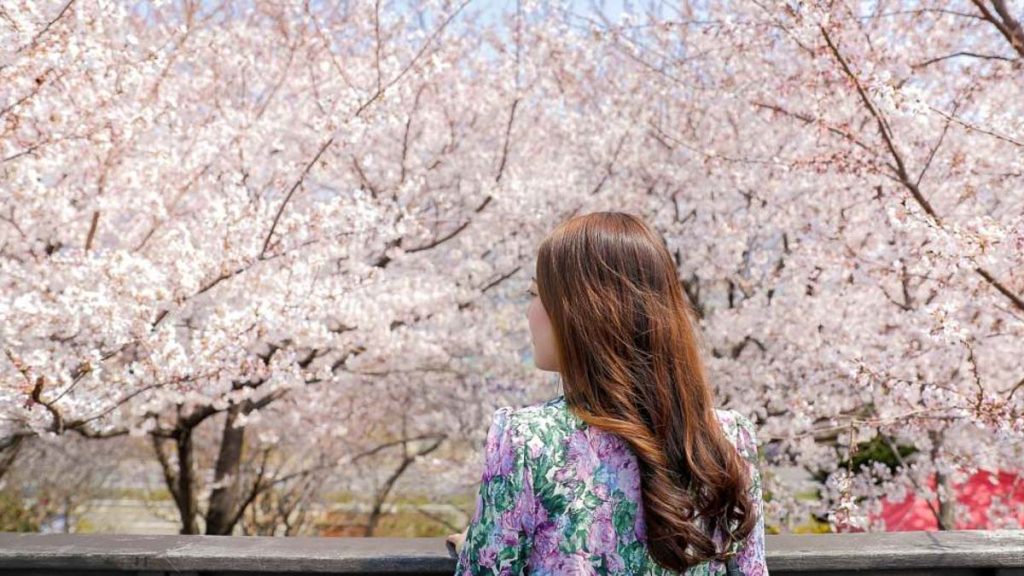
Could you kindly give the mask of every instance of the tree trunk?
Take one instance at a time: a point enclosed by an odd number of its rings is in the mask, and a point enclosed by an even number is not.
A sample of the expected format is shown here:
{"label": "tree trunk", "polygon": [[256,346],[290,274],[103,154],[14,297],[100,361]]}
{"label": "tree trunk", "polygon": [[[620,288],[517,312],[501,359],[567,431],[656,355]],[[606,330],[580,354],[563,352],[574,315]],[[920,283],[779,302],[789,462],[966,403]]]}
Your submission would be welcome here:
{"label": "tree trunk", "polygon": [[951,499],[943,496],[945,492],[953,493],[949,477],[943,473],[936,472],[936,482],[939,495],[939,515],[938,522],[940,530],[953,530],[955,527],[955,496]]}
{"label": "tree trunk", "polygon": [[243,453],[245,428],[233,426],[242,410],[242,405],[234,404],[226,414],[225,423],[215,469],[214,482],[218,487],[212,491],[208,507],[206,533],[210,535],[230,535],[237,520],[236,510],[238,503],[240,461]]}
{"label": "tree trunk", "polygon": [[180,430],[176,440],[178,454],[177,495],[177,504],[182,523],[180,534],[199,534],[197,519],[198,505],[195,487],[192,434],[192,428],[185,428]]}
{"label": "tree trunk", "polygon": [[944,435],[941,431],[929,431],[929,435],[932,442],[931,457],[933,466],[935,467],[936,491],[939,507],[937,520],[938,530],[953,530],[955,526],[955,494],[952,489],[949,476],[939,471],[938,458]]}
{"label": "tree trunk", "polygon": [[23,444],[24,436],[16,436],[0,443],[0,480],[2,480],[6,473],[10,470],[14,463]]}
{"label": "tree trunk", "polygon": [[64,515],[63,533],[68,534],[72,533],[72,516],[74,508],[71,495],[65,495],[63,501],[63,517]]}
{"label": "tree trunk", "polygon": [[394,486],[397,481],[414,460],[406,456],[394,472],[388,477],[383,486],[377,493],[375,497],[371,512],[368,518],[364,533],[365,537],[372,537],[383,513],[383,507]]}

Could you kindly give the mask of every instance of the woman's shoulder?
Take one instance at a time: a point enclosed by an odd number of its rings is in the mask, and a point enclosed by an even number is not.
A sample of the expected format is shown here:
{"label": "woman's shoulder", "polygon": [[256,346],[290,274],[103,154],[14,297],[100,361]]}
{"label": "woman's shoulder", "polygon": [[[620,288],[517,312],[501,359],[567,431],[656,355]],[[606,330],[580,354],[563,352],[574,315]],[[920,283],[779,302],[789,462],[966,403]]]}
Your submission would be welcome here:
{"label": "woman's shoulder", "polygon": [[715,411],[723,430],[730,441],[747,460],[756,459],[757,449],[756,429],[752,421],[740,412],[734,409],[717,408]]}
{"label": "woman's shoulder", "polygon": [[548,419],[555,418],[567,411],[564,395],[560,395],[553,398],[518,407],[506,406],[498,409],[519,421],[538,419]]}
{"label": "woman's shoulder", "polygon": [[505,406],[498,409],[495,414],[495,418],[503,421],[505,425],[518,437],[530,437],[541,435],[551,438],[559,433],[574,430],[584,425],[568,408],[563,394],[553,398],[518,407]]}
{"label": "woman's shoulder", "polygon": [[[589,428],[567,406],[564,395],[560,395],[553,398],[518,407],[504,406],[495,411],[494,419],[499,428],[523,441],[531,437],[541,436],[550,441],[561,435],[570,434],[580,429]],[[748,417],[734,409],[716,408],[715,413],[724,432],[729,440],[746,459],[753,460],[757,458],[757,436],[754,424]]]}
{"label": "woman's shoulder", "polygon": [[[553,398],[518,407],[505,406],[497,410],[505,417],[518,423],[551,423],[574,427],[585,426],[568,408],[564,395],[560,395]],[[756,436],[755,427],[751,420],[736,409],[716,408],[715,413],[723,429],[733,442],[742,441],[745,436]]]}

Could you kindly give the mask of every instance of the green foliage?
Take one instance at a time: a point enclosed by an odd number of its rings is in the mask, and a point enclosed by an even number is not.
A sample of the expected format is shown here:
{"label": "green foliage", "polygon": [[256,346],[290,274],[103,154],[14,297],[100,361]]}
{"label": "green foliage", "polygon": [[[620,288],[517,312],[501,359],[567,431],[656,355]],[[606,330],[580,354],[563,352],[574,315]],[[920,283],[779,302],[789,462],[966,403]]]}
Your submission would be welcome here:
{"label": "green foliage", "polygon": [[446,536],[453,532],[442,524],[420,513],[412,510],[408,511],[402,511],[392,514],[382,515],[374,535],[381,537],[437,537]]}
{"label": "green foliage", "polygon": [[[894,473],[899,465],[899,460],[917,452],[917,447],[898,444],[899,457],[881,435],[877,435],[870,440],[857,444],[857,450],[852,459],[852,468],[854,472],[875,462],[880,462],[886,465]],[[830,473],[820,469],[812,472],[814,479],[820,483],[824,483]],[[849,458],[839,458],[838,468],[847,468],[851,464]],[[841,450],[837,445],[836,450],[838,455]]]}
{"label": "green foliage", "polygon": [[[808,520],[808,521],[793,528],[792,533],[797,534],[812,534],[831,533],[832,530],[828,522],[817,518],[812,518]],[[766,528],[766,532],[776,534],[781,532],[776,528],[774,532],[769,532]]]}
{"label": "green foliage", "polygon": [[158,488],[154,489],[144,488],[121,487],[103,489],[97,493],[97,497],[134,500],[146,502],[152,502],[173,501],[171,493],[165,488]]}
{"label": "green foliage", "polygon": [[329,492],[324,495],[324,500],[329,503],[334,503],[343,504],[356,502],[362,500],[359,495],[347,490],[340,491],[335,491]]}
{"label": "green foliage", "polygon": [[19,495],[8,490],[2,490],[0,494],[0,532],[39,532],[39,524],[31,509],[27,508]]}
{"label": "green foliage", "polygon": [[[877,435],[868,441],[858,443],[856,452],[851,460],[840,455],[845,451],[839,446],[835,447],[838,459],[837,467],[841,469],[851,468],[855,473],[862,468],[871,466],[875,462],[882,462],[893,474],[900,465],[900,460],[905,459],[919,450],[915,446],[897,445],[898,455],[882,435]],[[824,517],[812,517],[809,522],[798,527],[794,532],[799,533],[812,533],[829,532],[828,523]],[[816,482],[823,485],[829,476],[829,472],[821,469],[809,471]],[[821,492],[819,488],[814,495],[807,491],[796,496],[801,499],[821,499]]]}

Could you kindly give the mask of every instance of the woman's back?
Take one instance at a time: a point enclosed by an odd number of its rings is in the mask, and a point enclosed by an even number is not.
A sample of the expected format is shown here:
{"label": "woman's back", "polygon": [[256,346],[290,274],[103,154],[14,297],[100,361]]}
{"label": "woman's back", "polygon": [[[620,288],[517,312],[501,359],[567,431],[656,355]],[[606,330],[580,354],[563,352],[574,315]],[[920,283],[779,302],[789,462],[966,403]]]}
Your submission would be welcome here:
{"label": "woman's back", "polygon": [[[635,455],[619,436],[586,424],[569,410],[563,395],[549,401],[516,410],[505,407],[496,411],[488,434],[485,467],[474,516],[459,557],[457,574],[554,574],[662,575],[675,573],[656,564],[647,549],[639,470]],[[757,507],[758,524],[737,552],[738,565],[744,576],[765,575],[761,483],[757,465],[756,436],[749,420],[733,410],[715,410],[724,432],[746,461],[751,474],[750,494]],[[724,564],[711,561],[688,568],[687,575],[725,574]],[[721,544],[720,534],[714,535],[715,543]]]}

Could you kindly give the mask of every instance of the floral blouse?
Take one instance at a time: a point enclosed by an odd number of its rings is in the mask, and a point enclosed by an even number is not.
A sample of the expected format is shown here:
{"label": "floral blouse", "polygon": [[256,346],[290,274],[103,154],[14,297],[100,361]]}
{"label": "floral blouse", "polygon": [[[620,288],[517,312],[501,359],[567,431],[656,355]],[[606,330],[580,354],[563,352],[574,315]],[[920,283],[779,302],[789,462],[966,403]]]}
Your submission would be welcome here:
{"label": "floral blouse", "polygon": [[[640,479],[637,461],[629,445],[613,434],[587,425],[568,409],[563,395],[546,402],[515,410],[509,407],[499,408],[494,414],[486,442],[486,460],[473,517],[457,562],[456,575],[479,574],[520,575],[644,575],[657,576],[678,574],[655,563],[646,548]],[[717,414],[725,432],[749,464],[753,482],[750,491],[758,516],[756,527],[737,550],[737,564],[745,576],[760,576],[769,574],[765,562],[762,487],[758,466],[757,445],[754,425],[737,411],[718,409]],[[686,576],[717,576],[726,572],[723,562],[711,560],[687,569]],[[717,532],[712,539],[721,546],[721,534]]]}

